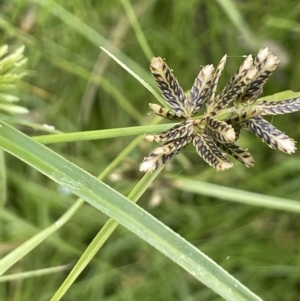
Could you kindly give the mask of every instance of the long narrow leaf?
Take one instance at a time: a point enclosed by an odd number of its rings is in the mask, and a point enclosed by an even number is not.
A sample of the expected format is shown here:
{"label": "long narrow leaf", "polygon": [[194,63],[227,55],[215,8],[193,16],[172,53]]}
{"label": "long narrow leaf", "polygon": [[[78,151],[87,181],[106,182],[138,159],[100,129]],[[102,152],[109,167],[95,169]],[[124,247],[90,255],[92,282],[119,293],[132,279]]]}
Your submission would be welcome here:
{"label": "long narrow leaf", "polygon": [[103,47],[99,47],[113,59],[123,68],[130,74],[135,78],[151,93],[156,97],[158,101],[164,105],[166,104],[164,100],[149,84],[137,74],[130,68],[115,56],[113,54]]}
{"label": "long narrow leaf", "polygon": [[4,153],[1,149],[0,154],[0,208],[3,207],[6,201],[7,185],[7,179],[5,162]]}
{"label": "long narrow leaf", "polygon": [[145,126],[128,127],[111,129],[80,132],[66,133],[55,134],[43,135],[34,137],[34,141],[35,140],[41,143],[46,144],[62,142],[66,142],[88,140],[103,139],[120,137],[129,136],[134,136],[156,132],[165,131],[176,124],[170,124],[150,125],[152,124]]}
{"label": "long narrow leaf", "polygon": [[296,213],[300,213],[300,202],[298,201],[282,198],[260,194],[222,186],[188,179],[182,177],[174,183],[175,187],[182,190],[197,193],[203,195],[240,203],[249,205],[256,206],[273,209],[280,210],[288,211]]}

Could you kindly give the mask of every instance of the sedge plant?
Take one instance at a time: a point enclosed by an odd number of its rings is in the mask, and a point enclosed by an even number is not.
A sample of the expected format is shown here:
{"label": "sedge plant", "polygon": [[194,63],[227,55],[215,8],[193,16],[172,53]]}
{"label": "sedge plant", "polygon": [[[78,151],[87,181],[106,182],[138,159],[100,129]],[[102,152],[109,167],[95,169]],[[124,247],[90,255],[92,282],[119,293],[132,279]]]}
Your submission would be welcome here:
{"label": "sedge plant", "polygon": [[[163,166],[190,143],[193,143],[198,153],[209,165],[218,170],[228,169],[233,166],[224,153],[229,154],[247,167],[253,166],[254,161],[248,150],[241,148],[237,142],[243,127],[246,127],[271,147],[287,153],[295,152],[295,142],[264,119],[263,115],[273,115],[293,112],[299,110],[300,106],[298,97],[279,101],[265,100],[258,98],[261,94],[263,86],[277,65],[278,59],[267,48],[260,50],[255,58],[248,56],[242,65],[221,92],[217,93],[217,85],[226,60],[225,55],[215,70],[212,65],[205,66],[200,72],[193,85],[190,94],[186,96],[169,68],[161,58],[153,58],[151,65],[151,71],[162,93],[170,108],[165,108],[151,103],[150,108],[159,116],[179,122],[168,130],[159,134],[147,134],[145,140],[163,143],[143,160],[139,170],[147,172],[127,198],[44,146],[2,122],[2,135],[0,141],[1,147],[40,171],[81,198],[61,221],[44,234],[35,236],[19,247],[15,252],[0,261],[0,269],[2,273],[65,223],[81,206],[84,200],[111,217],[81,257],[59,290],[53,296],[52,300],[60,300],[67,290],[120,223],[160,251],[227,300],[262,300],[199,250],[131,201],[136,202],[159,173]],[[202,116],[196,116],[206,101],[206,110]],[[14,68],[18,67],[19,58],[12,64]],[[3,75],[9,74],[4,70]]]}

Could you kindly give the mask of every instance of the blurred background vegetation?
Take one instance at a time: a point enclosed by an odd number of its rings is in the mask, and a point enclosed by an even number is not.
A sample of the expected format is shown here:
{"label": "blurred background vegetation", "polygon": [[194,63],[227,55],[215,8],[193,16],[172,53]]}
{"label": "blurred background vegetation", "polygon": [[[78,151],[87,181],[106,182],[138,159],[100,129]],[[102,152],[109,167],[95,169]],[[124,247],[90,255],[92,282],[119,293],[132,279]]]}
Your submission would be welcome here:
{"label": "blurred background vegetation", "polygon": [[[151,55],[165,58],[184,89],[189,90],[201,66],[210,63],[216,64],[225,53],[229,56],[220,84],[221,87],[241,64],[243,55],[258,52],[259,48],[267,46],[281,60],[278,69],[265,86],[264,96],[289,89],[300,92],[300,8],[299,1],[259,0],[248,1],[236,0],[146,1],[134,0],[131,4],[140,26],[132,18],[127,0],[93,1],[2,0],[0,4],[0,45],[7,44],[13,49],[24,44],[26,49],[28,75],[19,82],[17,93],[23,105],[30,109],[30,113],[11,120],[14,125],[29,135],[45,134],[30,127],[28,123],[53,125],[59,131],[68,132],[146,125],[154,116],[149,114],[148,103],[157,100],[131,76],[99,49],[101,45],[109,49],[150,84],[154,86],[149,70]],[[239,204],[182,191],[173,187],[170,181],[182,176],[197,180],[234,188],[297,200],[300,196],[300,161],[299,152],[290,156],[270,149],[255,137],[245,131],[240,144],[248,147],[256,161],[255,168],[248,169],[236,162],[234,168],[225,172],[217,172],[204,163],[191,148],[184,149],[183,155],[169,164],[139,201],[140,205],[199,248],[265,300],[300,300],[300,257],[299,242],[300,220],[298,214]],[[219,297],[165,257],[120,226],[65,296],[65,300],[222,300]],[[42,229],[51,224],[74,202],[75,197],[36,171],[6,154],[7,184],[7,199],[0,212],[1,257]],[[87,204],[57,233],[47,240],[12,268],[8,273],[15,273],[74,263],[108,218]],[[94,175],[99,174],[135,137],[113,139],[54,144],[50,147]],[[7,282],[0,285],[0,300],[49,300],[69,272],[60,272],[23,280]],[[138,169],[142,159],[155,145],[143,141],[104,181],[126,196],[142,176]],[[300,140],[300,112],[284,116],[277,116],[271,119],[275,125],[297,141]],[[143,40],[143,34],[149,46]]]}

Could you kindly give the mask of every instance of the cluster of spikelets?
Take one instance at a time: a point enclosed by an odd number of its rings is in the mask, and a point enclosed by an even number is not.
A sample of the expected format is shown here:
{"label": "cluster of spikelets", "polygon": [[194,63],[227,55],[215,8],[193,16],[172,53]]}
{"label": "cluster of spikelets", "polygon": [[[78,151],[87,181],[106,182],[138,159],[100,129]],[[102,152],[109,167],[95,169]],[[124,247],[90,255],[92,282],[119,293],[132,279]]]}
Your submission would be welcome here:
{"label": "cluster of spikelets", "polygon": [[[236,144],[242,128],[246,127],[270,147],[289,154],[295,152],[295,142],[263,118],[263,115],[272,115],[290,113],[300,110],[300,98],[293,98],[281,101],[273,101],[259,100],[263,86],[269,77],[276,68],[279,61],[268,49],[268,47],[260,50],[255,59],[248,55],[236,73],[217,95],[216,91],[218,82],[226,61],[226,54],[221,60],[216,69],[211,64],[203,67],[196,78],[189,94],[186,96],[170,69],[160,57],[152,59],[150,68],[156,82],[170,108],[164,108],[156,104],[150,104],[150,108],[156,114],[162,117],[181,122],[166,131],[159,134],[147,135],[143,138],[149,141],[159,142],[163,145],[155,149],[141,163],[140,170],[147,172],[152,171],[167,163],[182,149],[192,142],[198,154],[211,166],[218,170],[224,170],[232,167],[232,163],[227,159],[226,154],[228,154],[249,168],[255,164],[250,152]],[[193,117],[199,112],[204,103],[206,103],[205,113],[197,119]]]}
{"label": "cluster of spikelets", "polygon": [[15,89],[15,83],[26,73],[20,67],[25,64],[27,60],[23,55],[24,50],[24,46],[17,49],[13,52],[9,54],[9,49],[7,45],[3,45],[5,46],[0,46],[0,111],[5,113],[14,114],[21,114],[28,113],[28,110],[25,108],[14,104],[19,101],[19,98],[9,93]]}

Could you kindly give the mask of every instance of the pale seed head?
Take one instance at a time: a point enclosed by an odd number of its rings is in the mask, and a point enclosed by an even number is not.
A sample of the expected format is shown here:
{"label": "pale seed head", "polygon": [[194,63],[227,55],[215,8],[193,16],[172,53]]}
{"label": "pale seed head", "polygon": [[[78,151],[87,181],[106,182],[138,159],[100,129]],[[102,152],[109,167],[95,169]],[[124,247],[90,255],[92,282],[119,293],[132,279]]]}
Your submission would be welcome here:
{"label": "pale seed head", "polygon": [[296,150],[295,141],[292,139],[280,139],[282,140],[278,140],[278,148],[284,152],[288,154],[294,153]]}
{"label": "pale seed head", "polygon": [[265,66],[265,69],[268,70],[269,70],[273,71],[276,67],[279,62],[278,58],[275,56],[270,54],[267,59]]}
{"label": "pale seed head", "polygon": [[221,171],[232,168],[233,164],[234,163],[226,161],[222,161],[218,163],[215,168],[218,170],[222,170]]}
{"label": "pale seed head", "polygon": [[248,55],[244,61],[242,65],[242,69],[247,69],[251,68],[252,64],[253,64],[253,60],[252,55]]}
{"label": "pale seed head", "polygon": [[155,170],[156,169],[156,165],[157,159],[154,155],[153,157],[148,157],[144,158],[144,160],[140,165],[140,169],[138,170],[145,172],[150,172]]}
{"label": "pale seed head", "polygon": [[164,63],[163,59],[160,57],[158,57],[154,58],[156,57],[152,58],[151,63],[151,65],[150,66],[155,69],[158,69],[162,67]]}
{"label": "pale seed head", "polygon": [[268,55],[270,55],[269,49],[267,47],[265,48],[260,49],[260,50],[257,55],[258,60],[261,61],[265,60],[266,59]]}
{"label": "pale seed head", "polygon": [[236,136],[235,132],[233,128],[230,128],[230,129],[223,133],[225,140],[226,138],[227,143],[230,143],[235,141],[236,137]]}

